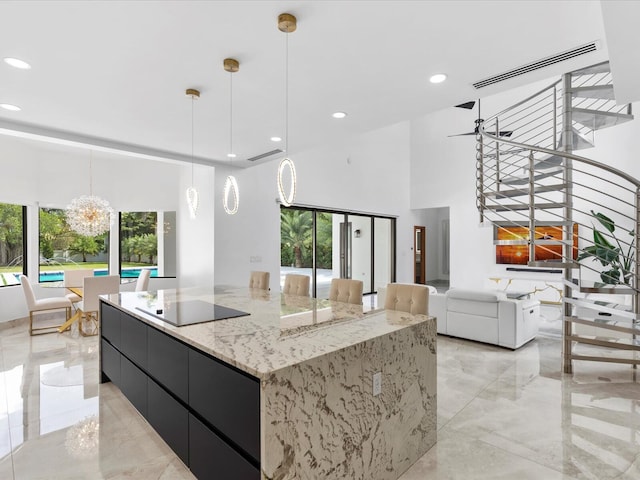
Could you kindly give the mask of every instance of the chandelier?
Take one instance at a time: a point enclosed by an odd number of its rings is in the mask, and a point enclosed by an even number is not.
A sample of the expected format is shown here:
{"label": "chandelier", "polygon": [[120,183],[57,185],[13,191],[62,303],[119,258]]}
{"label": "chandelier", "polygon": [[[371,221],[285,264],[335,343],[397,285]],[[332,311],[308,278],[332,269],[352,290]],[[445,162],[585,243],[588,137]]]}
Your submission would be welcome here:
{"label": "chandelier", "polygon": [[92,152],[90,152],[89,170],[90,184],[90,194],[81,196],[72,200],[66,209],[66,220],[71,230],[81,235],[92,237],[108,232],[113,222],[114,212],[107,201],[92,194]]}

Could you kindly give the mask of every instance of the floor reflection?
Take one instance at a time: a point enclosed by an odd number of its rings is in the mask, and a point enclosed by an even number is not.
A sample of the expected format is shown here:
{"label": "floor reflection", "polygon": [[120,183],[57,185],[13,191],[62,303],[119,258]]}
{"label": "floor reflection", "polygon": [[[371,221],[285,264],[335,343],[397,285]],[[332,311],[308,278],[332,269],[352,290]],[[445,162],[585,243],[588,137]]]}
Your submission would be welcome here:
{"label": "floor reflection", "polygon": [[[471,478],[476,479],[617,479],[628,480],[640,478],[640,389],[636,371],[625,365],[576,362],[574,376],[563,375],[560,368],[561,341],[557,338],[543,336],[516,351],[440,336],[438,340],[438,443],[402,476],[402,480],[449,479]],[[192,475],[112,384],[99,385],[97,339],[58,334],[29,337],[25,325],[0,330],[0,479],[86,479],[131,478],[193,479]]]}

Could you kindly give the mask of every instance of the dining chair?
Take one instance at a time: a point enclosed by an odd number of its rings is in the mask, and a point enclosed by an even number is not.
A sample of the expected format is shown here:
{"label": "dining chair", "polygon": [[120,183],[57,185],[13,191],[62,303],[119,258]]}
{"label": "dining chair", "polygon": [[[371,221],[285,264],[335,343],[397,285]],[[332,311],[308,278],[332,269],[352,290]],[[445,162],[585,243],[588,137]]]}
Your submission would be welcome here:
{"label": "dining chair", "polygon": [[289,295],[310,296],[309,290],[310,284],[310,277],[305,275],[295,274],[288,274],[285,276],[285,280],[284,287],[282,293]]}
{"label": "dining chair", "polygon": [[331,285],[329,295],[329,300],[358,305],[362,305],[363,282],[360,280],[336,278],[331,279]]}
{"label": "dining chair", "polygon": [[52,298],[36,299],[30,282],[27,276],[21,274],[20,279],[25,297],[29,314],[29,335],[33,335],[49,333],[53,333],[57,330],[51,330],[59,327],[57,325],[46,327],[33,328],[33,321],[34,313],[40,313],[48,311],[52,311],[65,309],[65,321],[70,318],[72,304],[70,300],[64,297],[56,297]]}
{"label": "dining chair", "polygon": [[[99,295],[119,293],[120,284],[120,277],[116,275],[109,276],[89,277],[84,277],[83,288],[83,300],[77,305],[77,311],[79,326],[79,333],[83,336],[90,336],[99,334]],[[89,331],[87,326],[91,326]]]}
{"label": "dining chair", "polygon": [[[63,279],[64,287],[83,287],[83,278],[94,275],[94,269],[78,269],[76,270],[65,270]],[[82,297],[76,293],[71,292],[71,293],[66,294],[66,298],[70,300],[73,306],[74,305],[82,300]]]}
{"label": "dining chair", "polygon": [[387,285],[384,309],[391,310],[401,311],[413,314],[428,314],[429,288],[424,285],[391,283]]}
{"label": "dining chair", "polygon": [[269,272],[257,271],[253,271],[250,273],[249,288],[256,289],[269,290],[270,274]]}
{"label": "dining chair", "polygon": [[136,292],[147,291],[148,289],[149,280],[151,275],[151,269],[141,269],[140,273],[136,282],[135,290]]}

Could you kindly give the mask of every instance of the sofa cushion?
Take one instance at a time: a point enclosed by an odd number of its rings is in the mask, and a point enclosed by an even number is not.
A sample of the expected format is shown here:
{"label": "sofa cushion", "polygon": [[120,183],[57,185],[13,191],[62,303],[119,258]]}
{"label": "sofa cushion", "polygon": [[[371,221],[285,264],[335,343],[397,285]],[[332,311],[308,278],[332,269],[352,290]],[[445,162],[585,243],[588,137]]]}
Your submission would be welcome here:
{"label": "sofa cushion", "polygon": [[501,292],[456,289],[452,289],[446,292],[448,298],[461,299],[479,302],[497,302],[506,298],[505,294]]}

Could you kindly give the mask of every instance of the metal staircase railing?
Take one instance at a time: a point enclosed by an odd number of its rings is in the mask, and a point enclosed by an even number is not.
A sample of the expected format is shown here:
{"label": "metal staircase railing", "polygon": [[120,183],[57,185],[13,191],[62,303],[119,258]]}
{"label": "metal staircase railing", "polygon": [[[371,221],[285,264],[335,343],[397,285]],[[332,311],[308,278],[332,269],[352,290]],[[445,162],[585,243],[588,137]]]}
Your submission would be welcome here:
{"label": "metal staircase railing", "polygon": [[[497,230],[511,233],[510,240],[501,240],[502,244],[528,246],[529,266],[564,268],[564,300],[563,355],[564,371],[571,374],[573,360],[590,360],[629,363],[635,366],[640,362],[640,343],[635,340],[640,332],[640,257],[637,239],[640,232],[640,180],[606,164],[572,153],[594,145],[594,131],[634,119],[629,105],[616,106],[608,63],[605,63],[567,74],[549,86],[481,123],[476,139],[477,181],[477,204],[481,221],[491,221]],[[586,297],[601,293],[631,296],[631,304],[622,308],[591,301]],[[609,261],[620,260],[623,265],[617,271],[610,266]],[[586,327],[595,327],[595,336],[579,332]],[[511,227],[524,227],[522,235],[513,234]],[[594,346],[605,347],[606,351],[593,353]],[[594,254],[606,259],[605,263],[594,261]],[[578,346],[587,344],[587,353],[580,353]],[[631,352],[630,356],[617,354],[621,351]]]}

